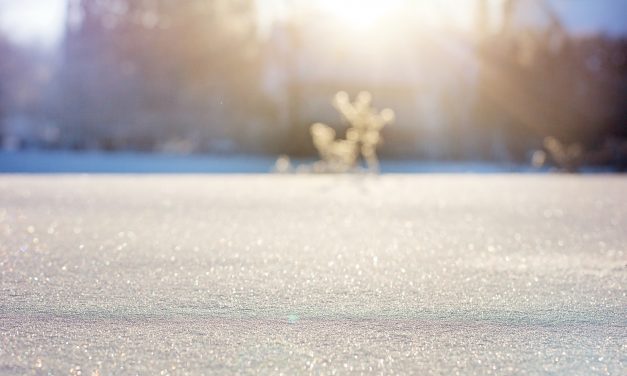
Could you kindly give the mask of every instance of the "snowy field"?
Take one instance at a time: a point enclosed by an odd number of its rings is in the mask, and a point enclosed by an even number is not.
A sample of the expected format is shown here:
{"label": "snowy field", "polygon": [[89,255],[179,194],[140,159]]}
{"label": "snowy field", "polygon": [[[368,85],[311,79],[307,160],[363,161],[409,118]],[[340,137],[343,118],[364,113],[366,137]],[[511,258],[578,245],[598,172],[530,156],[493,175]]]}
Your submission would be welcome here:
{"label": "snowy field", "polygon": [[[186,155],[126,152],[107,153],[101,152],[36,151],[21,151],[17,152],[0,152],[0,173],[163,173],[220,173],[225,174],[258,173],[270,173],[273,169],[277,157],[249,155]],[[536,172],[540,171],[527,165],[503,164],[484,162],[437,162],[406,160],[382,160],[381,167],[383,173],[493,173],[520,172]],[[295,166],[314,163],[314,159],[303,159],[292,161]],[[590,170],[587,172],[599,172],[599,168]]]}
{"label": "snowy field", "polygon": [[155,176],[147,175],[0,175],[0,375],[52,374],[95,375],[122,374],[221,374],[230,373],[295,374],[372,373],[395,374],[502,374],[623,375],[627,373],[627,178],[618,176],[526,175],[317,176],[303,175]]}

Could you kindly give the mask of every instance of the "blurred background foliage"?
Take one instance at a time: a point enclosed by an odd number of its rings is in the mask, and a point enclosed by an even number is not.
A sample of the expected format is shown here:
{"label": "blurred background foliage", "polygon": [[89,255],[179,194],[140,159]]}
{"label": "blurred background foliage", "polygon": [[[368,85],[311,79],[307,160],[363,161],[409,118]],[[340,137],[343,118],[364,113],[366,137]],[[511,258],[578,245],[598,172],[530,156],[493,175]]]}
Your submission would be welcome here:
{"label": "blurred background foliage", "polygon": [[[433,10],[421,9],[420,2],[398,1],[394,7],[371,1],[352,3],[353,8],[315,6],[316,2],[284,1],[281,16],[264,22],[264,2],[249,0],[67,0],[62,39],[52,49],[14,43],[8,35],[0,35],[0,146],[9,150],[34,148],[114,151],[123,150],[183,153],[257,153],[314,156],[316,152],[308,128],[320,120],[335,128],[341,138],[345,129],[330,103],[334,93],[343,90],[353,96],[364,89],[373,94],[375,107],[393,109],[397,116],[394,124],[383,129],[380,155],[384,158],[415,158],[429,160],[487,160],[528,163],[534,150],[545,148],[547,136],[567,145],[576,143],[583,150],[580,163],[625,168],[627,146],[627,40],[623,34],[572,33],[548,0],[471,0],[470,28],[460,28],[433,21]],[[437,14],[446,20],[446,9]]]}

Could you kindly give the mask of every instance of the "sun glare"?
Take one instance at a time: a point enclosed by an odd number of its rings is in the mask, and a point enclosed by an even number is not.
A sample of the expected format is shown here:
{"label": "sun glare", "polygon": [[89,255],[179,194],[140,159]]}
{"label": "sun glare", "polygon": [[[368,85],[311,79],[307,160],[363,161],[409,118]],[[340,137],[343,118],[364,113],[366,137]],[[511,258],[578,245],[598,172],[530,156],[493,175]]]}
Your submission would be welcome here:
{"label": "sun glare", "polygon": [[375,26],[381,19],[393,11],[399,9],[402,1],[387,0],[389,1],[373,0],[345,0],[341,1],[335,0],[324,0],[319,2],[320,8],[334,18],[340,23],[351,29],[361,31],[368,30]]}
{"label": "sun glare", "polygon": [[0,0],[0,31],[4,31],[9,38],[15,41],[24,43],[35,42],[46,44],[54,43],[59,38],[63,28],[63,18],[65,10],[65,2],[62,0],[45,0],[47,1],[33,0],[7,1]]}

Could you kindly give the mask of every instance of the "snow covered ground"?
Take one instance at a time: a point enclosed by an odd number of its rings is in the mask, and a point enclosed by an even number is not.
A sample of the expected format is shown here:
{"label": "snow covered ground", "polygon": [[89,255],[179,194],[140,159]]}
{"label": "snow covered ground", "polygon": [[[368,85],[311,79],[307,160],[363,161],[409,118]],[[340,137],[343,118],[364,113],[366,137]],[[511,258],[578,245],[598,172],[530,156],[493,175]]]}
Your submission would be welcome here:
{"label": "snow covered ground", "polygon": [[[18,152],[0,152],[0,173],[230,173],[267,173],[273,170],[277,157],[246,155],[184,155],[126,152],[107,153],[99,152],[37,151],[20,151]],[[481,162],[437,162],[406,160],[382,160],[381,167],[383,173],[494,173],[539,171],[527,166]],[[314,159],[292,161],[294,165],[311,164]]]}
{"label": "snow covered ground", "polygon": [[626,374],[627,354],[627,199],[627,179],[619,176],[528,175],[315,176],[307,175],[214,175],[210,176],[100,175],[0,175],[0,375],[49,374],[188,374],[240,373],[289,374],[375,373],[396,374]]}

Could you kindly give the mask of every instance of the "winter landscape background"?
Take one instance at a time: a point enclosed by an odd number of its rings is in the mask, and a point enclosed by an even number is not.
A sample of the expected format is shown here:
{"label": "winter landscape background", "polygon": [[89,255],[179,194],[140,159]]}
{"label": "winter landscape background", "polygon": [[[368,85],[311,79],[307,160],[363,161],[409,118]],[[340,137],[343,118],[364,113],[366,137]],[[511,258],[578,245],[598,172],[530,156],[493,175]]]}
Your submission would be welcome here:
{"label": "winter landscape background", "polygon": [[[352,97],[362,90],[371,92],[375,108],[391,108],[396,114],[394,123],[384,128],[379,153],[383,159],[446,162],[462,161],[531,165],[534,152],[545,149],[544,140],[551,136],[566,148],[577,145],[576,165],[624,170],[626,150],[625,109],[627,52],[624,2],[617,1],[511,0],[411,1],[306,1],[198,0],[181,3],[166,1],[89,0],[0,1],[0,144],[4,151],[134,152],[185,155],[255,155],[274,157],[282,153],[297,158],[313,158],[317,155],[308,128],[316,121],[331,125],[341,138],[347,128],[331,104],[334,93],[345,90]],[[4,172],[15,170],[4,152],[0,157]],[[562,165],[549,149],[544,165]],[[44,157],[41,170],[53,170]]]}
{"label": "winter landscape background", "polygon": [[477,375],[495,374],[624,375],[627,360],[627,181],[622,173],[627,168],[627,2],[610,0],[18,0],[0,0],[0,375],[374,374]]}

